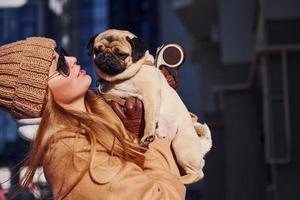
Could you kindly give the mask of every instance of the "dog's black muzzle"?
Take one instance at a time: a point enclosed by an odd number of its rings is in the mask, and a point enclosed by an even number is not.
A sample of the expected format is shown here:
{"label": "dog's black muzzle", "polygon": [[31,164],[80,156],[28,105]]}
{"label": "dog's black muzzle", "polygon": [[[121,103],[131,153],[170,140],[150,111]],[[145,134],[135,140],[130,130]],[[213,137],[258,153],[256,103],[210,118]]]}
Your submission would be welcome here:
{"label": "dog's black muzzle", "polygon": [[124,71],[125,70],[125,66],[122,65],[112,54],[108,53],[101,53],[97,55],[94,61],[97,67],[103,72],[111,75],[115,75],[120,73]]}

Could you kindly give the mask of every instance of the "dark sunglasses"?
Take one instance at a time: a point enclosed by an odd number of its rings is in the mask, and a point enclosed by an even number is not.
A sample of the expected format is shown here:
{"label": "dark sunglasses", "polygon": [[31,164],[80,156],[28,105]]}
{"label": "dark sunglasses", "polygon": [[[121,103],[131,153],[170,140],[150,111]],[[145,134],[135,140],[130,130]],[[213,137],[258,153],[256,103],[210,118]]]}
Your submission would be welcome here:
{"label": "dark sunglasses", "polygon": [[61,47],[55,47],[55,49],[54,49],[58,54],[59,55],[57,65],[57,72],[56,72],[50,76],[49,76],[48,80],[49,80],[58,76],[61,75],[65,77],[68,77],[70,73],[70,71],[65,59],[65,56],[69,56],[68,55],[65,50]]}

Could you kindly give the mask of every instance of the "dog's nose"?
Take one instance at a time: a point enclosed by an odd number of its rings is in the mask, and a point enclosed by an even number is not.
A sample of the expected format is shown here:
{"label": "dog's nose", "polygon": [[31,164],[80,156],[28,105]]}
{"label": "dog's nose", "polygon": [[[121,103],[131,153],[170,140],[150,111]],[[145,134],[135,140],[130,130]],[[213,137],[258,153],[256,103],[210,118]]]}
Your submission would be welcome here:
{"label": "dog's nose", "polygon": [[112,54],[108,53],[104,53],[104,57],[108,58],[112,58]]}
{"label": "dog's nose", "polygon": [[103,56],[102,61],[105,62],[109,61],[113,58],[111,54],[109,53],[104,53]]}
{"label": "dog's nose", "polygon": [[98,55],[97,56],[94,61],[97,66],[103,65],[103,64],[111,62],[113,60],[113,56],[109,53],[102,53]]}

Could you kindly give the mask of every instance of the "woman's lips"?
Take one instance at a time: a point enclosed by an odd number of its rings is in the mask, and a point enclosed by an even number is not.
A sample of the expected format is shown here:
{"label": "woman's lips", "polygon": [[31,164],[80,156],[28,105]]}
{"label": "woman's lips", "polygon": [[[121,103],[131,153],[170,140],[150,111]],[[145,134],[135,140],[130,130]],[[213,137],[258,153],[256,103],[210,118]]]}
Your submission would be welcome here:
{"label": "woman's lips", "polygon": [[78,75],[79,76],[87,74],[85,73],[87,72],[83,69],[80,69]]}

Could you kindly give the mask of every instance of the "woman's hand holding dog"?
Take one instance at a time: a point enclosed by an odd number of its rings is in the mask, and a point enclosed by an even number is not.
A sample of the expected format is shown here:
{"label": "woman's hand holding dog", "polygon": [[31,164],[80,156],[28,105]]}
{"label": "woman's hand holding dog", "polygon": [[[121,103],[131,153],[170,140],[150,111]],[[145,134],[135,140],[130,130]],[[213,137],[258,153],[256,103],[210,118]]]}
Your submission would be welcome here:
{"label": "woman's hand holding dog", "polygon": [[145,125],[144,120],[144,113],[142,101],[134,97],[130,97],[126,99],[126,102],[124,106],[122,106],[116,102],[111,102],[112,109],[113,109],[118,116],[122,121],[126,129],[132,133],[134,137],[139,139],[143,136],[144,126]]}

